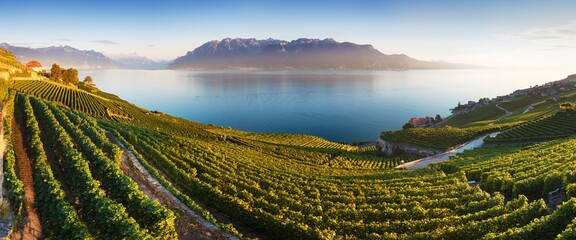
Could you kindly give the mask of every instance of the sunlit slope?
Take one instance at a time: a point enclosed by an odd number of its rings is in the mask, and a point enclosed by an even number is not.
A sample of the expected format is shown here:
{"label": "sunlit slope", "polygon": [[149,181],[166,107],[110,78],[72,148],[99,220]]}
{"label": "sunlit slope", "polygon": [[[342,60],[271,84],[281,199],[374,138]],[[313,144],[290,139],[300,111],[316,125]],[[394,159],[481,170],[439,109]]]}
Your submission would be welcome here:
{"label": "sunlit slope", "polygon": [[219,134],[235,136],[258,141],[276,144],[280,145],[301,147],[306,148],[325,148],[330,149],[350,151],[354,151],[358,150],[358,147],[340,143],[331,142],[319,137],[309,135],[301,134],[283,134],[261,133],[256,133],[233,130],[224,129],[211,130]]}
{"label": "sunlit slope", "polygon": [[500,144],[524,144],[570,136],[576,133],[574,109],[562,110],[563,105],[573,108],[573,104],[576,100],[576,75],[570,75],[565,79],[522,90],[518,90],[511,94],[488,100],[484,99],[478,103],[473,102],[467,105],[460,105],[462,109],[456,110],[457,114],[447,117],[444,122],[432,128],[411,128],[393,131],[381,132],[381,139],[396,146],[406,145],[431,150],[447,150],[464,143],[485,133],[501,131],[500,135],[495,138],[488,138],[485,142]]}
{"label": "sunlit slope", "polygon": [[103,92],[94,87],[87,87],[82,85],[78,88],[46,81],[28,81],[12,81],[9,85],[12,90],[32,95],[42,99],[62,104],[70,108],[90,115],[99,118],[128,123],[172,133],[186,136],[213,135],[203,130],[212,126],[197,123],[166,115],[162,113],[145,110],[117,97],[117,96]]}
{"label": "sunlit slope", "polygon": [[[493,122],[494,124],[520,122],[532,121],[540,118],[554,115],[558,109],[559,104],[566,102],[576,102],[576,88],[574,88],[575,80],[566,79],[561,81],[544,85],[540,88],[549,89],[558,89],[554,96],[550,96],[545,90],[540,90],[536,87],[531,94],[520,96],[507,100],[501,100],[488,105],[463,114],[457,115],[446,121],[443,125],[458,127],[483,126]],[[511,112],[508,115],[502,110],[496,107],[496,105]]]}
{"label": "sunlit slope", "polygon": [[490,147],[473,150],[457,156],[451,161],[440,164],[441,169],[449,173],[454,172],[464,172],[470,180],[480,181],[483,189],[493,192],[498,191],[511,196],[516,196],[520,194],[543,197],[549,192],[576,182],[576,157],[574,153],[576,142],[574,138],[557,140],[542,144],[528,147]]}
{"label": "sunlit slope", "polygon": [[[296,142],[291,147],[290,141],[280,142],[275,138],[256,140],[257,134],[237,135],[231,134],[233,141],[218,137],[189,137],[166,134],[153,128],[142,128],[117,122],[102,120],[100,125],[116,134],[135,150],[152,168],[156,169],[184,195],[200,201],[229,216],[241,225],[269,237],[323,239],[335,236],[347,236],[351,238],[369,238],[400,239],[418,236],[436,239],[495,237],[511,234],[529,233],[546,238],[562,232],[568,226],[569,216],[549,213],[542,201],[529,202],[522,196],[506,204],[499,195],[489,195],[477,188],[469,187],[461,174],[447,175],[431,170],[417,171],[390,171],[344,168],[327,164],[331,157],[330,153],[307,150]],[[536,233],[530,223],[535,218],[542,218],[538,225],[545,228],[558,219],[568,222],[555,230]],[[556,210],[571,211],[570,202]]]}
{"label": "sunlit slope", "polygon": [[485,139],[485,142],[497,144],[516,143],[531,143],[550,140],[570,136],[576,134],[576,113],[572,112],[558,112],[552,116],[541,118],[537,120],[531,121],[513,128],[504,131],[495,137]]}
{"label": "sunlit slope", "polygon": [[[124,232],[128,238],[144,238],[161,234],[171,234],[170,228],[155,228],[153,224],[159,224],[171,215],[159,215],[156,222],[147,223],[138,219],[144,213],[130,213],[141,210],[108,195],[81,192],[82,186],[90,189],[106,187],[104,177],[115,171],[101,171],[93,162],[99,152],[114,165],[114,147],[105,146],[103,131],[107,130],[127,146],[157,179],[181,200],[211,221],[219,222],[227,218],[237,228],[270,239],[553,239],[560,235],[569,240],[574,234],[576,211],[574,165],[569,151],[574,147],[573,139],[563,139],[524,149],[510,147],[485,149],[470,152],[436,169],[426,169],[413,171],[385,169],[395,165],[398,158],[370,158],[350,145],[333,143],[305,135],[261,134],[230,130],[188,121],[161,113],[144,110],[106,93],[67,88],[79,92],[72,95],[86,94],[103,101],[113,101],[108,111],[127,114],[125,117],[103,116],[82,110],[82,103],[66,105],[66,100],[51,99],[47,89],[44,95],[30,91],[34,95],[19,96],[15,109],[22,111],[28,133],[38,135],[37,141],[26,143],[33,147],[40,143],[62,156],[63,162],[43,166],[44,172],[63,170],[72,176],[84,174],[81,178],[44,177],[50,181],[57,181],[50,187],[68,189],[86,205],[75,205],[65,198],[44,198],[70,207],[62,208],[72,217],[61,221],[72,221],[75,231],[96,238],[110,236],[111,232],[104,229],[133,229]],[[549,191],[565,186],[569,193],[555,210],[550,210],[542,198]],[[91,210],[101,205],[89,205],[97,200],[111,206],[122,205],[126,210],[113,220]],[[469,187],[468,180],[482,181],[480,187]],[[225,229],[236,232],[230,225],[218,224]],[[119,206],[102,211],[120,210]],[[93,215],[86,216],[84,211],[92,211]],[[91,181],[98,181],[102,185],[96,186]],[[40,131],[34,131],[35,121]],[[67,216],[65,212],[52,215]],[[212,216],[207,210],[219,213]]]}
{"label": "sunlit slope", "polygon": [[510,124],[500,124],[498,125],[489,125],[477,127],[459,128],[449,126],[436,128],[414,128],[392,131],[382,132],[380,138],[387,141],[394,142],[399,142],[411,144],[421,147],[440,150],[447,150],[481,135],[504,129],[510,127]]}
{"label": "sunlit slope", "polygon": [[[17,61],[16,57],[9,52],[3,49],[0,49],[0,72],[5,72],[10,75],[10,74],[14,74],[18,72],[27,72],[26,67],[24,67],[21,63]],[[4,79],[7,80],[9,79]]]}
{"label": "sunlit slope", "polygon": [[[272,238],[295,239],[327,239],[336,237],[390,239],[407,239],[416,237],[430,239],[476,239],[486,237],[498,238],[512,229],[514,235],[524,231],[546,239],[562,232],[575,215],[550,215],[543,200],[529,203],[525,197],[519,196],[506,203],[500,194],[489,195],[477,187],[469,187],[466,178],[460,174],[447,175],[433,170],[407,171],[360,170],[335,168],[310,160],[313,156],[306,152],[283,155],[271,148],[233,143],[228,141],[182,138],[117,123],[102,123],[105,128],[115,131],[153,166],[165,173],[182,192],[237,220],[243,226]],[[542,218],[540,225],[545,228],[559,219],[566,222],[555,230],[541,232],[532,230],[530,222]],[[574,212],[572,201],[555,211]]]}

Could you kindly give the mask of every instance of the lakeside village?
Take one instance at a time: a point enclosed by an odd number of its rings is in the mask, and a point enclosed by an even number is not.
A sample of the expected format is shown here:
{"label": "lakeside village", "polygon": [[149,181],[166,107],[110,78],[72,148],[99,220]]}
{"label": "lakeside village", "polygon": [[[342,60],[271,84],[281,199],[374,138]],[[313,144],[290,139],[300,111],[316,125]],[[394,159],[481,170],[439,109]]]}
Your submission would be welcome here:
{"label": "lakeside village", "polygon": [[518,97],[529,95],[539,97],[549,97],[549,99],[555,102],[562,100],[560,93],[570,91],[576,89],[576,85],[574,85],[570,82],[576,81],[576,74],[572,74],[565,79],[531,87],[530,88],[517,90],[510,94],[503,96],[499,96],[491,99],[487,98],[482,98],[477,101],[469,101],[465,104],[458,103],[458,105],[450,110],[453,115],[443,118],[438,114],[434,117],[427,116],[425,117],[417,117],[411,118],[408,122],[403,125],[402,129],[415,128],[428,128],[442,126],[445,121],[456,115],[462,115],[493,103],[504,101],[512,100]]}

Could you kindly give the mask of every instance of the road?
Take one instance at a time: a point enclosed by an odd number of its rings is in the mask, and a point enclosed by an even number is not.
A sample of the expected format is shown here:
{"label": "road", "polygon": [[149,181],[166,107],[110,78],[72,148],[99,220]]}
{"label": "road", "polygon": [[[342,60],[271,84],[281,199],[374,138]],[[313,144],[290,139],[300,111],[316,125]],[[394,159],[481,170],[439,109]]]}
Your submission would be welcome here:
{"label": "road", "polygon": [[429,164],[441,162],[449,160],[451,155],[453,156],[464,151],[476,148],[482,146],[484,138],[488,136],[495,137],[500,132],[492,132],[494,133],[487,134],[475,139],[461,145],[452,150],[432,156],[423,158],[406,163],[395,167],[397,169],[401,168],[410,169],[419,169],[426,168]]}

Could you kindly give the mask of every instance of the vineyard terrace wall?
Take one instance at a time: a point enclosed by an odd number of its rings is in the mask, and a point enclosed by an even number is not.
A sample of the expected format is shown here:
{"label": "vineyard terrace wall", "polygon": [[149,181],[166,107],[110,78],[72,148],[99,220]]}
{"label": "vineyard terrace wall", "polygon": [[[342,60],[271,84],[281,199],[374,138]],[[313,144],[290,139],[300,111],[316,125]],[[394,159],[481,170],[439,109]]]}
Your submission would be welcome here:
{"label": "vineyard terrace wall", "polygon": [[394,142],[385,140],[380,138],[378,143],[380,151],[383,155],[388,156],[394,156],[399,154],[404,153],[411,155],[415,155],[424,157],[431,156],[442,153],[443,151],[435,149],[427,148],[414,145],[402,142]]}

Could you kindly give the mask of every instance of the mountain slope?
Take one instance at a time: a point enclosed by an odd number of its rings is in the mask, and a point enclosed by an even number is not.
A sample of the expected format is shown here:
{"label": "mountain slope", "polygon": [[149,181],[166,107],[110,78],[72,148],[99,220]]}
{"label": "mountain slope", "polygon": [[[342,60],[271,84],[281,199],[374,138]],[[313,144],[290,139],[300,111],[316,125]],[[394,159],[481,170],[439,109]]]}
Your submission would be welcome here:
{"label": "mountain slope", "polygon": [[68,46],[62,46],[54,47],[56,46],[41,48],[31,48],[14,46],[6,43],[0,43],[0,48],[6,49],[14,54],[18,60],[25,63],[26,62],[34,60],[39,61],[45,68],[49,68],[54,62],[66,68],[72,67],[82,69],[114,68],[120,68],[122,65],[116,62],[99,52],[92,50],[81,50]]}
{"label": "mountain slope", "polygon": [[348,42],[338,42],[332,39],[309,39],[303,38],[291,41],[273,39],[257,40],[253,38],[247,39],[236,38],[236,39],[226,38],[220,41],[210,41],[174,61],[167,67],[173,69],[343,69],[376,70],[426,69],[443,68],[462,68],[468,66],[448,63],[422,61],[411,58],[403,54],[387,55],[380,52],[370,45],[360,45]]}

